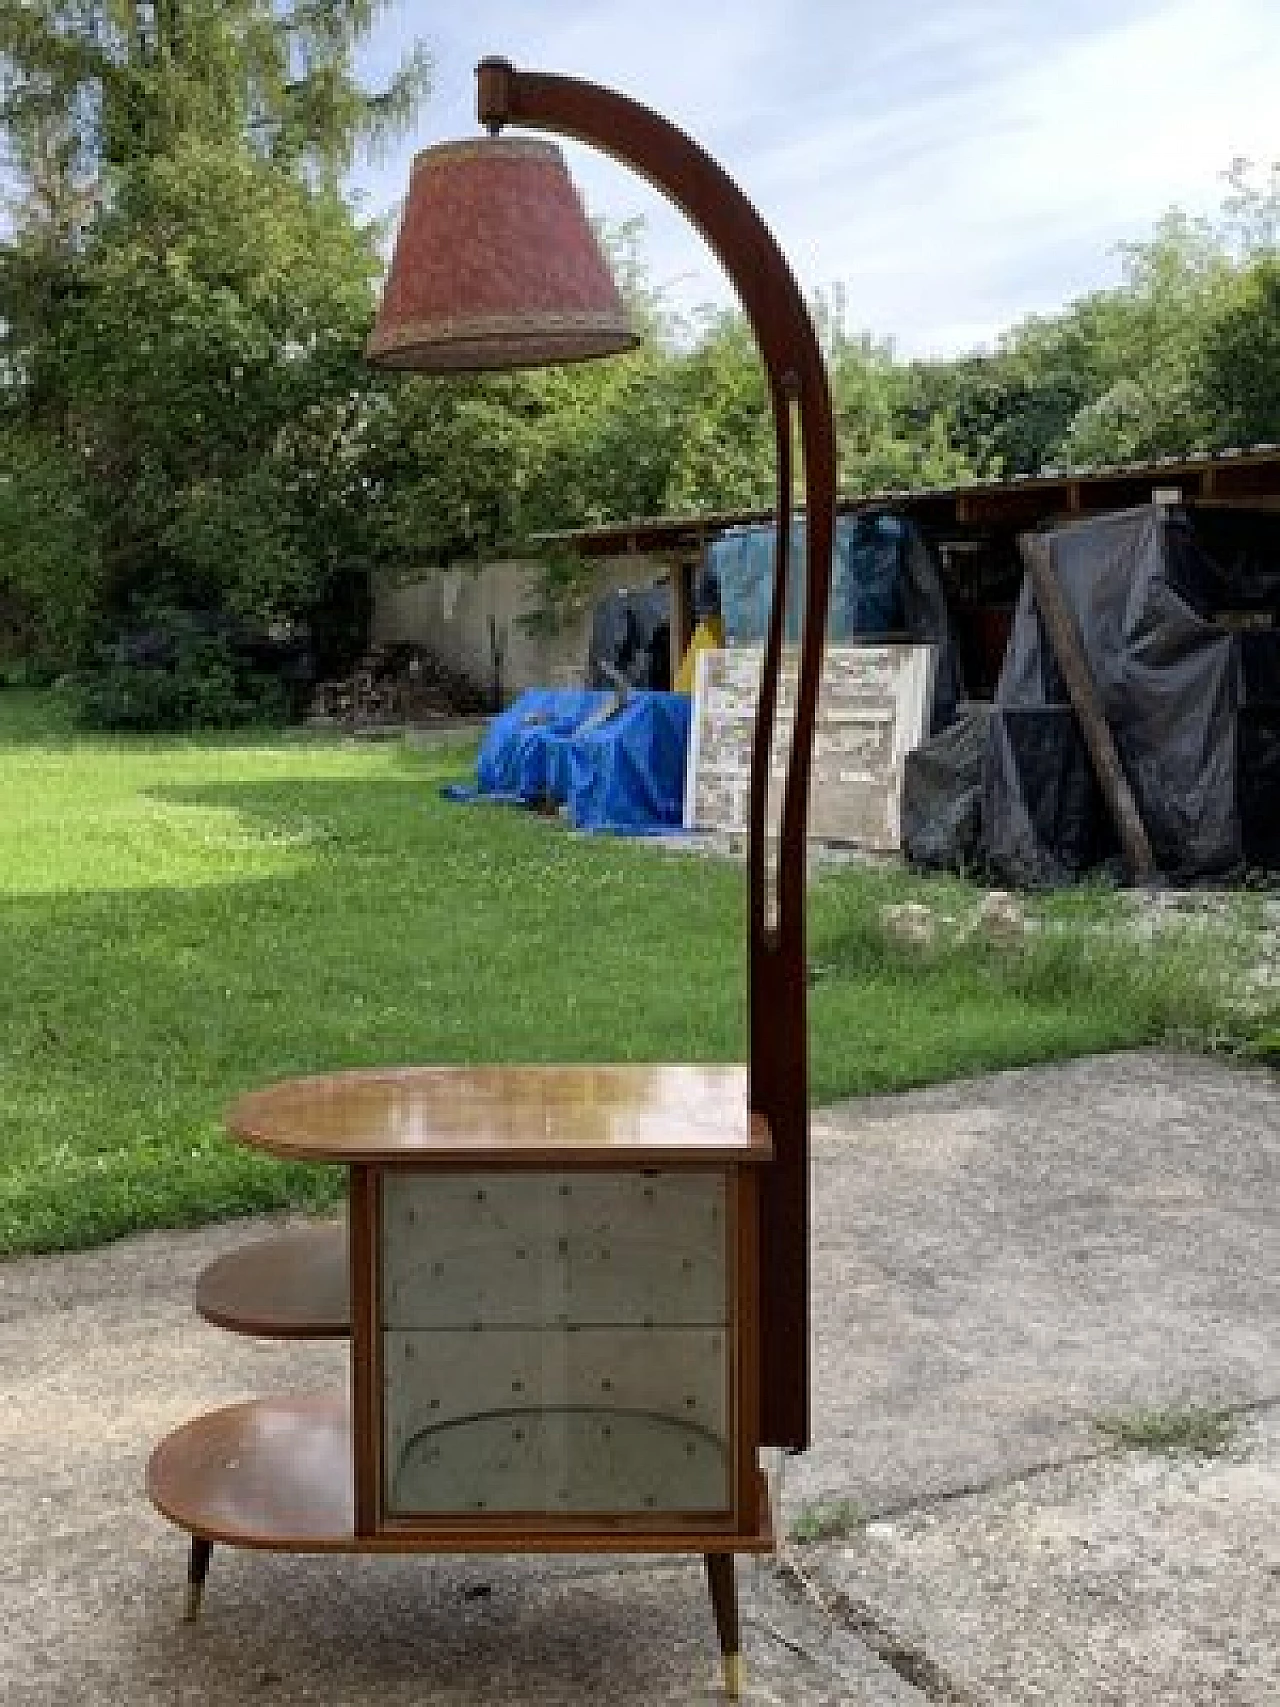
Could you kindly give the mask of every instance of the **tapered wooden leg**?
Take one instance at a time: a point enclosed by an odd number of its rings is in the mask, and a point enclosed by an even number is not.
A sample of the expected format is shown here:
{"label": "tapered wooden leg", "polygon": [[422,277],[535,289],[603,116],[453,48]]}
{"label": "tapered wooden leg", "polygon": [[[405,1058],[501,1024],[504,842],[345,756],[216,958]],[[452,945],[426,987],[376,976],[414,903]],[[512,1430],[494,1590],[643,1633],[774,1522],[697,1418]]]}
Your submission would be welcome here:
{"label": "tapered wooden leg", "polygon": [[743,1681],[743,1669],[734,1557],[731,1553],[705,1554],[708,1581],[722,1656],[725,1690],[730,1701],[740,1699]]}
{"label": "tapered wooden leg", "polygon": [[198,1620],[207,1575],[212,1552],[213,1543],[202,1536],[192,1536],[188,1568],[186,1599],[184,1616],[186,1622],[193,1623]]}

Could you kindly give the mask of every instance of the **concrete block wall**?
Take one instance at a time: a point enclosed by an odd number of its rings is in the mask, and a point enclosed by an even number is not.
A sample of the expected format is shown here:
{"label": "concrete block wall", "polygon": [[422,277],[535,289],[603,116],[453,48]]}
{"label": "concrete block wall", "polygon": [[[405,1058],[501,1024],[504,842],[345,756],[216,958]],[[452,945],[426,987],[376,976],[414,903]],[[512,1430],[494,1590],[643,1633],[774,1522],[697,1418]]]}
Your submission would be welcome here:
{"label": "concrete block wall", "polygon": [[524,620],[540,610],[543,567],[536,561],[515,559],[474,566],[424,569],[417,577],[382,581],[375,589],[371,639],[376,644],[417,644],[486,693],[494,691],[494,642],[502,655],[498,673],[501,702],[507,703],[530,687],[569,685],[585,673],[593,604],[611,590],[650,585],[667,575],[667,566],[658,559],[635,556],[602,561],[586,608],[551,633]]}

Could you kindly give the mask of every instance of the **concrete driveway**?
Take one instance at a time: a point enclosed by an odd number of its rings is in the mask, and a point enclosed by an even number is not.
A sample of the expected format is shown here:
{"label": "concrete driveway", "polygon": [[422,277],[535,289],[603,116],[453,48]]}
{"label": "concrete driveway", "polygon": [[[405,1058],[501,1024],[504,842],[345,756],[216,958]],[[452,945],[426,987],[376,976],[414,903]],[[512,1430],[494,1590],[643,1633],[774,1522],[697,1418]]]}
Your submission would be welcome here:
{"label": "concrete driveway", "polygon": [[[1275,1078],[1196,1058],[1145,1052],[1032,1070],[824,1110],[816,1119],[815,1448],[785,1466],[784,1508],[798,1533],[831,1532],[742,1571],[750,1700],[762,1703],[929,1703],[1275,1707],[1280,1690],[1280,1097]],[[149,1446],[180,1418],[247,1394],[341,1380],[343,1349],[241,1340],[201,1324],[189,1310],[195,1272],[260,1227],[147,1236],[89,1254],[0,1264],[0,1700],[8,1707],[97,1702],[176,1707],[320,1703],[436,1707],[484,1703],[683,1703],[716,1700],[718,1664],[700,1571],[681,1562],[293,1559],[216,1550],[203,1623],[179,1623],[186,1541],[151,1513],[141,1486]],[[1227,1449],[1207,1459],[1116,1448],[1096,1422],[1197,1406],[1231,1412]]]}

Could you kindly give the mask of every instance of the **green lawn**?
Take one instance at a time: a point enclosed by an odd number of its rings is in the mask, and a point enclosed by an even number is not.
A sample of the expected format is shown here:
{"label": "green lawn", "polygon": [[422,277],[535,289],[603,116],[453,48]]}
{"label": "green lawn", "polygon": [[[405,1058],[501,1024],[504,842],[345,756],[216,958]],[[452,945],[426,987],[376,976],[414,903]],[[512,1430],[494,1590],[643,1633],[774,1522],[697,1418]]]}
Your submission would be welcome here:
{"label": "green lawn", "polygon": [[[133,1229],[332,1198],[337,1182],[323,1171],[279,1166],[223,1141],[218,1113],[238,1090],[284,1075],[373,1062],[729,1058],[742,1054],[744,1027],[743,875],[734,867],[606,838],[586,839],[511,809],[446,805],[437,791],[467,758],[298,735],[123,740],[79,737],[61,724],[55,700],[0,690],[0,1251],[86,1245]],[[966,941],[961,926],[976,893],[961,883],[846,871],[822,880],[811,903],[813,1087],[817,1100],[1174,1034],[1195,1042],[1232,1027],[1219,976],[1234,948],[1225,934],[1140,950],[1097,929],[1125,900],[1093,890],[1040,908],[1050,925],[1014,954]],[[923,897],[958,921],[927,953],[892,946],[878,924],[884,901]]]}

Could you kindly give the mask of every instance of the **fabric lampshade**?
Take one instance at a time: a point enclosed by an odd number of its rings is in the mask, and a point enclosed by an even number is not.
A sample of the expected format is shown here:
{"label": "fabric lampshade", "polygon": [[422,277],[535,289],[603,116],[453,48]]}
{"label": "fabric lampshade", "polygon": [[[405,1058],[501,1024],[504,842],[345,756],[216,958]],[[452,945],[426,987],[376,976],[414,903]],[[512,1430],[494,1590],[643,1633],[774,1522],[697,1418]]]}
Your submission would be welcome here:
{"label": "fabric lampshade", "polygon": [[618,353],[638,344],[599,243],[591,229],[559,148],[545,141],[502,137],[443,144],[421,151],[414,161],[409,194],[376,322],[365,348],[368,360],[382,366],[431,371],[489,370],[559,363]]}

